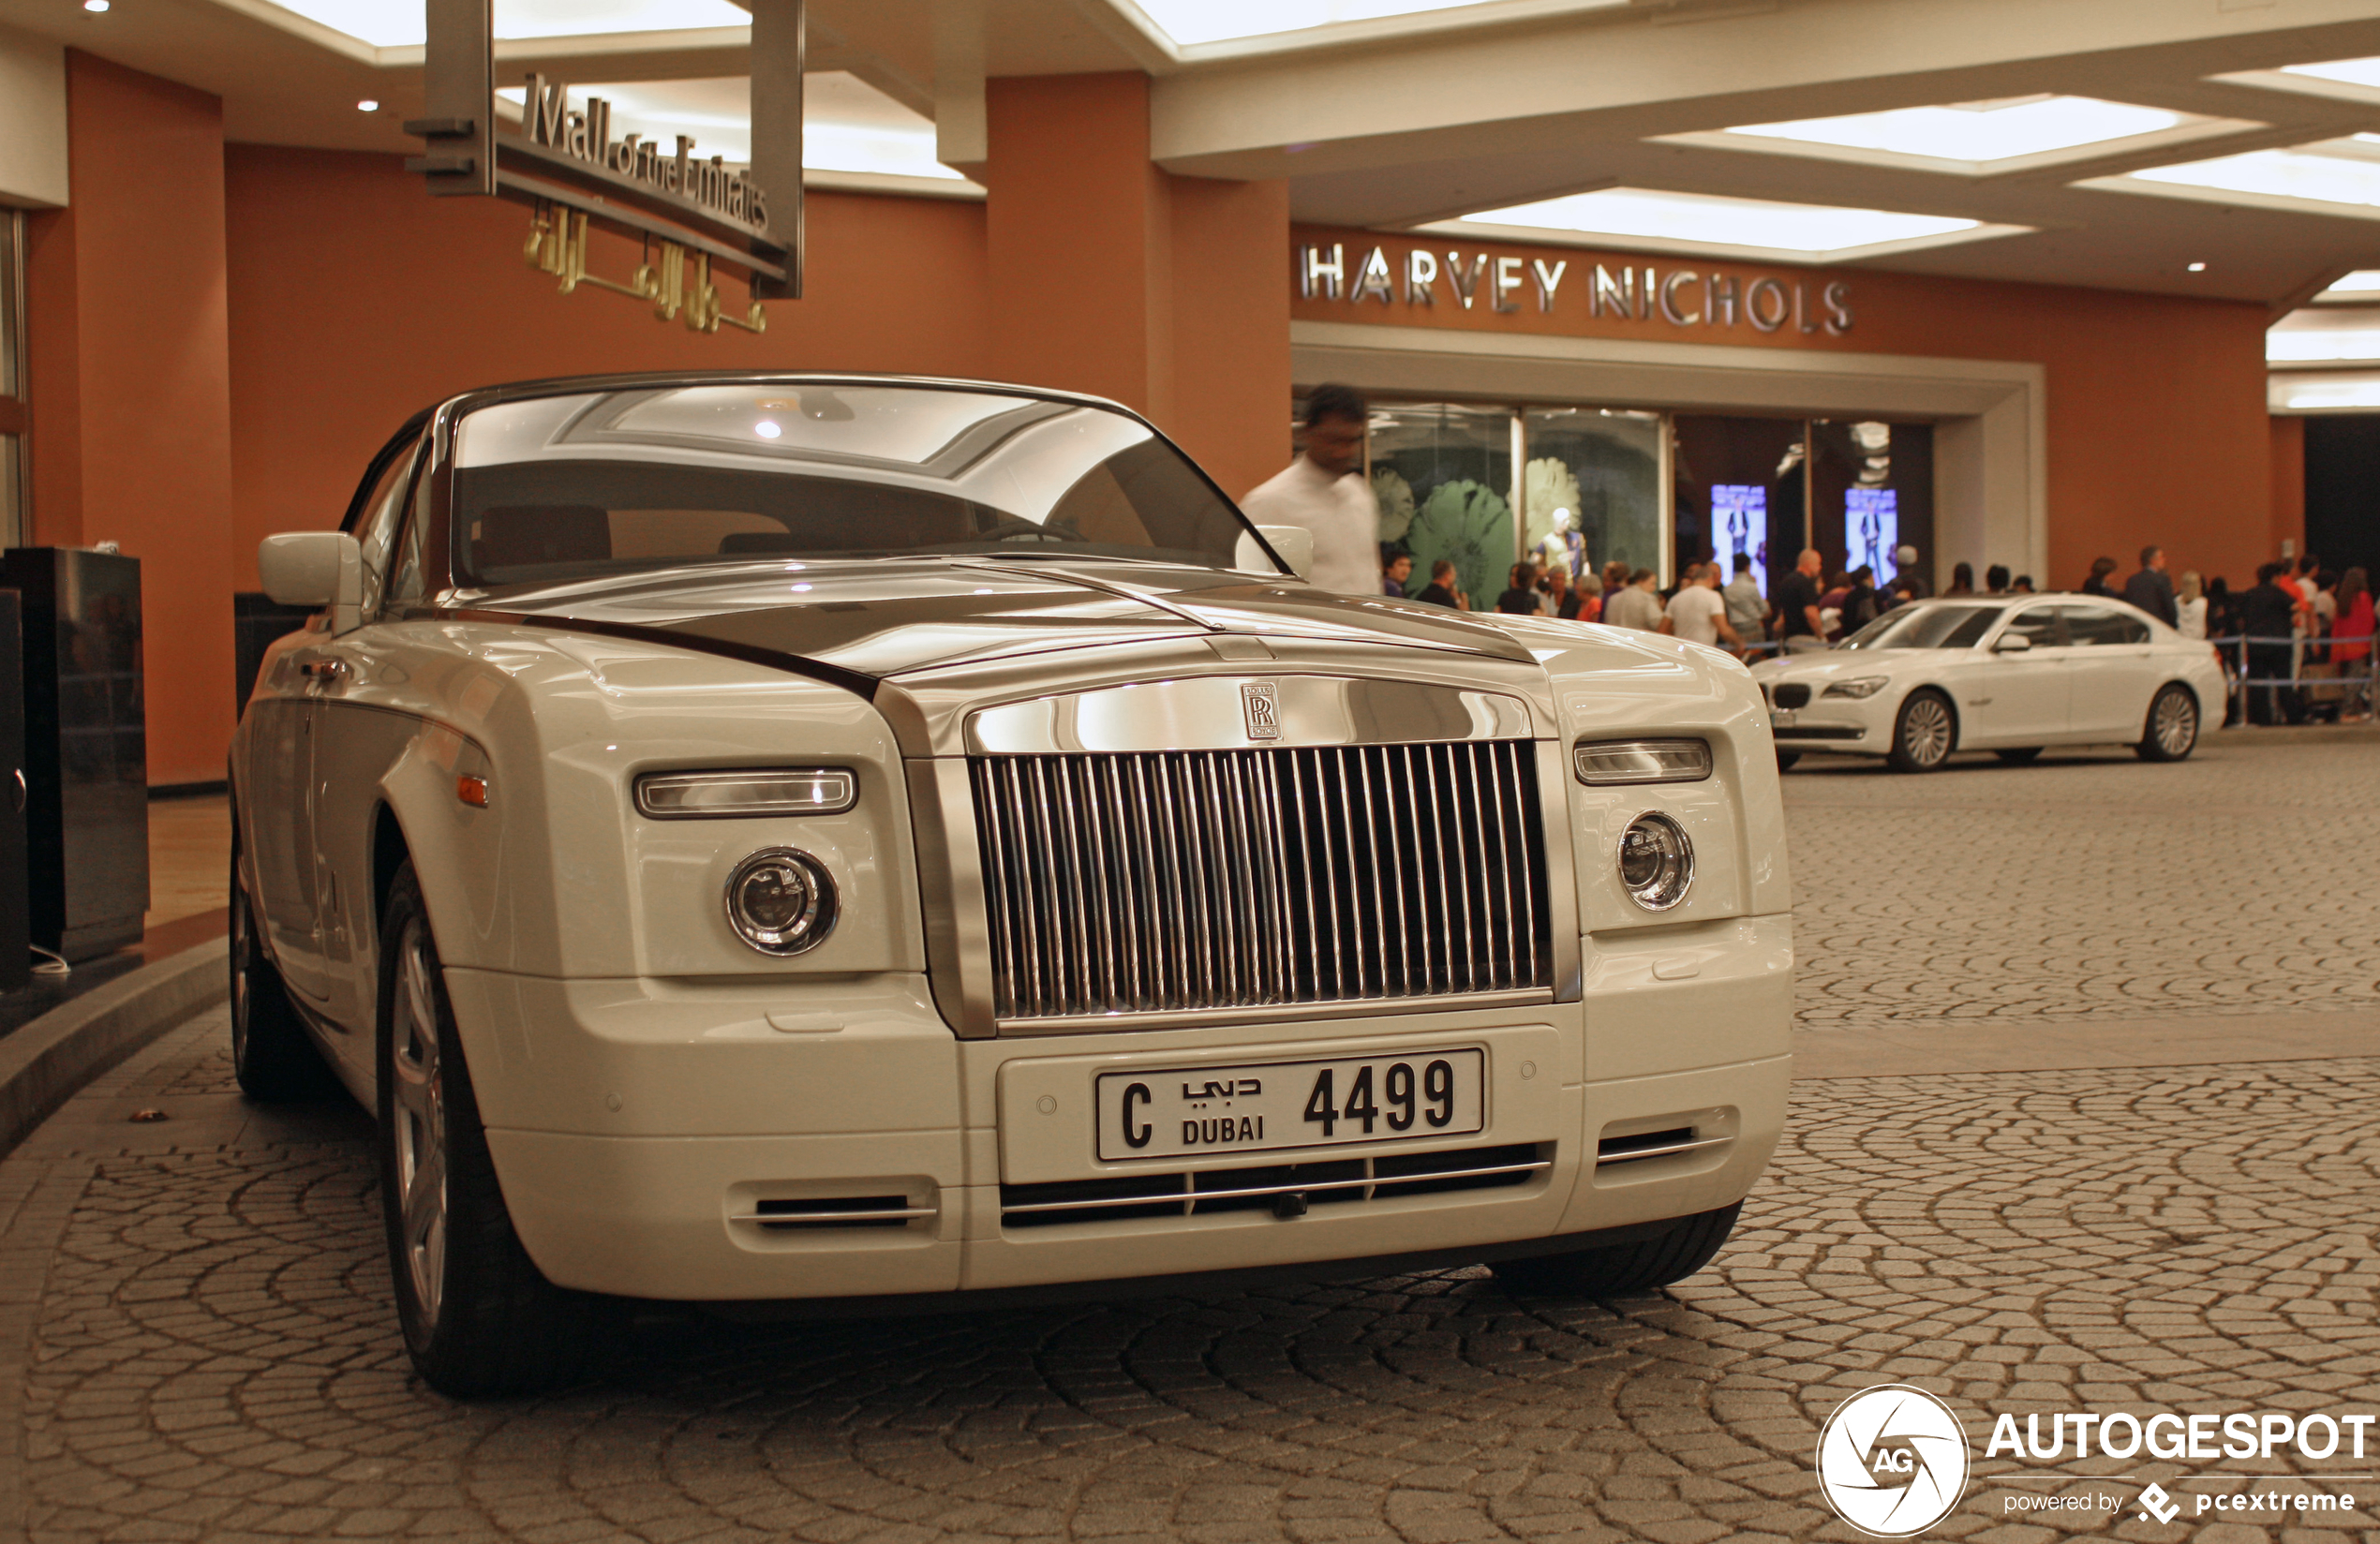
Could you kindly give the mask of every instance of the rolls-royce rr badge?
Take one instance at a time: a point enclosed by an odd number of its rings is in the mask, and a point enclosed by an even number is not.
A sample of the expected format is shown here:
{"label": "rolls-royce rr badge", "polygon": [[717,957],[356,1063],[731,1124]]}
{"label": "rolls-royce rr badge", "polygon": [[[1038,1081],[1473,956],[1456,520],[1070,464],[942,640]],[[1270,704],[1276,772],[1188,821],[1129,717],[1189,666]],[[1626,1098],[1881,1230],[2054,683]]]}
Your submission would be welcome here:
{"label": "rolls-royce rr badge", "polygon": [[1276,685],[1272,681],[1244,682],[1241,687],[1246,735],[1250,740],[1269,740],[1280,738]]}

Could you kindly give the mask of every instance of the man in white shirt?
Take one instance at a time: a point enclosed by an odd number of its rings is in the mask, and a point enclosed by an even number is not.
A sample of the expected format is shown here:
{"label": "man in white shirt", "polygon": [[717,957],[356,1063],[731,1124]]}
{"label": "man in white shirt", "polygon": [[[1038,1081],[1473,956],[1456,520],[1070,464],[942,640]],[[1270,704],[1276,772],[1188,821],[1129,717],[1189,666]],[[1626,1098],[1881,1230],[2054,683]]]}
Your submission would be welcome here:
{"label": "man in white shirt", "polygon": [[1601,619],[1606,624],[1652,632],[1662,631],[1662,606],[1656,592],[1658,575],[1650,568],[1640,568],[1634,572],[1628,583],[1606,599]]}
{"label": "man in white shirt", "polygon": [[1718,589],[1718,565],[1698,563],[1688,567],[1680,586],[1668,604],[1659,631],[1701,644],[1716,646],[1723,640],[1730,647],[1740,647],[1742,640],[1728,620],[1726,601]]}
{"label": "man in white shirt", "polygon": [[1328,590],[1377,596],[1382,588],[1377,535],[1377,503],[1361,473],[1369,408],[1359,393],[1342,384],[1318,385],[1307,398],[1304,449],[1288,468],[1247,494],[1240,502],[1243,512],[1255,524],[1300,527],[1313,533],[1313,585]]}

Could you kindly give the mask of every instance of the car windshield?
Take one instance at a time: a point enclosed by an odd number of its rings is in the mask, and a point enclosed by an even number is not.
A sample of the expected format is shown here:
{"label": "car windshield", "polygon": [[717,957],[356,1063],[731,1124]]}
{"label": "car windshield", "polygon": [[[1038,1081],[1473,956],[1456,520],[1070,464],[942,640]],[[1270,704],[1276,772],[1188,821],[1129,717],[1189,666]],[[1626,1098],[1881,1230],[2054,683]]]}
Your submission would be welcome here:
{"label": "car windshield", "polygon": [[1217,568],[1273,565],[1241,546],[1248,527],[1196,469],[1141,422],[1112,409],[985,391],[898,384],[755,383],[650,387],[497,402],[466,414],[456,428],[452,558],[458,585],[495,587],[754,557],[852,557],[954,554],[1141,559]]}
{"label": "car windshield", "polygon": [[1941,604],[1904,605],[1872,621],[1837,646],[1860,649],[1967,648],[1978,644],[2001,608],[1992,606]]}

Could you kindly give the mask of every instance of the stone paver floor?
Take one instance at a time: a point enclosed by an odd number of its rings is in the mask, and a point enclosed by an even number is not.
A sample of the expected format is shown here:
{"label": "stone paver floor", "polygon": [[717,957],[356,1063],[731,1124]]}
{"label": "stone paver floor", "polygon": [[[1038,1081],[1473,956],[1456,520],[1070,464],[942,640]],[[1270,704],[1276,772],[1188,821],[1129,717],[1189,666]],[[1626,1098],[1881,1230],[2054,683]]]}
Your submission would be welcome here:
{"label": "stone paver floor", "polygon": [[[2177,1461],[1982,1458],[1993,1418],[2090,1410],[2373,1414],[2380,1403],[2380,1058],[2069,1072],[1840,1078],[1797,1085],[1786,1143],[1714,1267],[1671,1292],[1605,1306],[1514,1295],[1483,1271],[959,1316],[742,1328],[672,1310],[642,1314],[581,1388],[544,1399],[457,1406],[410,1378],[389,1304],[364,1117],[346,1106],[258,1112],[231,1094],[220,1013],[201,1016],[80,1096],[0,1169],[0,1414],[23,1443],[0,1467],[0,1535],[21,1517],[30,1540],[409,1538],[925,1544],[943,1539],[1357,1541],[1854,1538],[1820,1500],[1810,1458],[1826,1414],[1861,1388],[1907,1380],[1951,1398],[1969,1425],[1981,1477],[1933,1537],[2022,1544],[2071,1532],[2158,1541],[2380,1537],[2380,1429],[2366,1432],[2365,1458]],[[1821,771],[1790,779],[1808,1023],[1913,1022],[1971,1036],[1971,1014],[2075,1018],[2239,1006],[2347,1010],[2380,1001],[2373,814],[2321,745],[2152,768],[2105,759],[1912,779]],[[2350,1494],[2354,1510],[2328,1513],[2194,1514],[2199,1494]],[[2138,1494],[2153,1479],[2185,1507],[2170,1525],[2141,1520]],[[2045,1513],[2020,1501],[2060,1494],[2114,1503]]]}
{"label": "stone paver floor", "polygon": [[[33,1540],[403,1537],[679,1541],[1011,1539],[1337,1540],[1856,1538],[1818,1499],[1809,1457],[1827,1411],[1863,1387],[1908,1380],[1955,1398],[1980,1446],[1991,1418],[2066,1409],[2367,1410],[2380,1392],[2379,1257],[2370,1199],[2380,1188],[2380,1060],[2257,1066],[1832,1080],[1799,1087],[1788,1142],[1719,1262],[1673,1292],[1606,1306],[1513,1296],[1482,1271],[977,1315],[755,1329],[656,1313],[631,1329],[587,1386],[552,1398],[458,1407],[410,1379],[390,1312],[362,1117],[326,1109],[173,1150],[164,1126],[85,1125],[81,1152],[27,1151],[7,1166],[19,1194],[68,1186],[22,1391]],[[2281,1458],[2268,1464],[1996,1461],[1936,1537],[2046,1538],[2007,1514],[2015,1494],[2104,1493],[2120,1508],[2056,1514],[2058,1529],[2145,1539],[2280,1537],[2270,1531],[2139,1522],[2132,1502],[2150,1478],[2175,1492],[2326,1490],[2357,1495],[2358,1510],[2288,1537],[2380,1537],[2380,1484],[2221,1478],[2239,1472],[2368,1475],[2380,1464]],[[112,1112],[149,1100],[201,1126],[231,1106],[215,1014],[84,1097]]]}

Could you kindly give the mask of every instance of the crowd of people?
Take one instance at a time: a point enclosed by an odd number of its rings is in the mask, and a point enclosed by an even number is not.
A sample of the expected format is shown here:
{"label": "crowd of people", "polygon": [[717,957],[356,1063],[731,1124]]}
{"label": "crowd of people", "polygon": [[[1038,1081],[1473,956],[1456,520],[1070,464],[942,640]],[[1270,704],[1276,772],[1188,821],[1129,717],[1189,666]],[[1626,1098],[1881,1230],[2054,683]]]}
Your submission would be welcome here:
{"label": "crowd of people", "polygon": [[[2125,601],[2194,639],[2213,641],[2237,678],[2247,681],[2246,715],[2256,722],[2371,717],[2375,603],[2366,569],[2329,571],[2315,555],[2261,566],[2254,586],[2234,593],[2225,579],[2186,571],[2174,580],[2161,546],[2141,549],[2138,570],[2119,583],[2117,559],[2099,557],[2077,587],[2080,593]],[[1724,565],[1707,551],[1664,589],[1655,570],[1615,562],[1574,573],[1564,563],[1533,558],[1514,563],[1492,607],[1497,613],[1602,623],[1686,638],[1749,657],[1829,647],[1898,605],[1928,596],[1917,549],[1904,544],[1895,552],[1895,573],[1883,585],[1867,564],[1830,574],[1819,551],[1802,551],[1794,567],[1764,595],[1750,556],[1738,552]],[[1400,548],[1377,545],[1377,505],[1361,475],[1370,410],[1360,392],[1328,384],[1307,394],[1304,448],[1289,468],[1243,497],[1242,506],[1258,523],[1302,527],[1314,536],[1313,582],[1326,588],[1387,594],[1461,610],[1475,609],[1451,559],[1435,559],[1426,583],[1417,586],[1414,557]],[[1955,563],[1943,598],[2035,594],[2033,577],[1990,564],[1979,590],[1971,562]]]}

